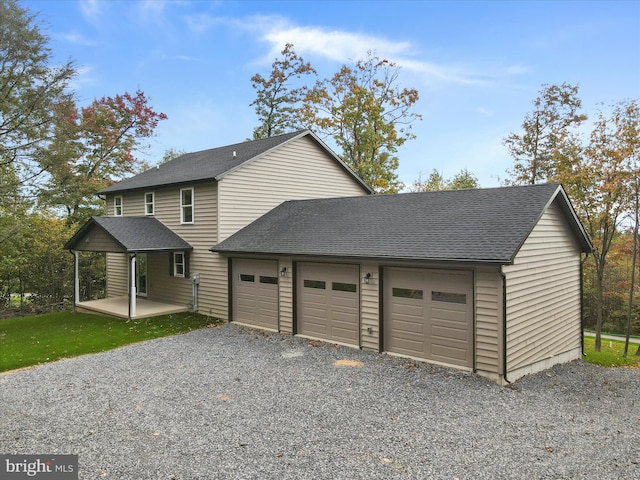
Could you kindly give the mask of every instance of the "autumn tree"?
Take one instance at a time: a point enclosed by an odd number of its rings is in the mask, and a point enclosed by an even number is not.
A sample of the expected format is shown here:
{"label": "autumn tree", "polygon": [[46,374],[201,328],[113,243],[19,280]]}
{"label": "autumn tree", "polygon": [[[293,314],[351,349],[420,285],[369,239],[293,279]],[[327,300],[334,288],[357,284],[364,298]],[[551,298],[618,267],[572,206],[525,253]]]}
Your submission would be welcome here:
{"label": "autumn tree", "polygon": [[16,0],[0,0],[0,165],[13,164],[14,171],[23,183],[41,173],[31,161],[51,137],[51,124],[54,113],[54,107],[64,93],[70,80],[76,73],[71,61],[59,66],[53,66],[52,53],[48,46],[49,38],[42,32],[36,16],[20,6]]}
{"label": "autumn tree", "polygon": [[608,266],[607,260],[615,238],[619,235],[619,225],[627,207],[629,174],[627,167],[628,144],[624,134],[626,120],[621,103],[613,107],[609,115],[602,111],[598,113],[586,147],[569,162],[572,166],[562,168],[563,173],[561,178],[593,245],[592,255],[595,272],[594,294],[596,302],[596,352],[601,350],[601,331],[604,318],[603,312],[605,283],[605,276]]}
{"label": "autumn tree", "polygon": [[522,133],[510,133],[503,141],[514,161],[513,169],[508,172],[510,179],[507,183],[514,184],[532,184],[557,180],[558,174],[556,170],[557,166],[567,154],[566,149],[572,147],[571,142],[576,128],[586,119],[586,115],[580,113],[581,101],[578,95],[579,86],[564,83],[560,85],[543,85],[538,96],[533,103],[534,107],[533,111],[527,114],[522,125]]}
{"label": "autumn tree", "polygon": [[[627,172],[627,209],[630,215],[632,223],[631,231],[633,236],[631,255],[632,259],[627,308],[627,320],[625,346],[623,356],[627,356],[632,325],[634,298],[636,283],[636,267],[637,263],[640,210],[640,107],[636,100],[627,100],[616,105],[613,111],[613,116],[616,126],[616,144],[624,161]],[[635,354],[640,356],[640,346]]]}
{"label": "autumn tree", "polygon": [[399,68],[396,64],[371,54],[366,59],[360,60],[353,65],[345,65],[329,79],[317,82],[314,88],[310,89],[305,99],[303,116],[305,124],[313,127],[323,138],[331,137],[338,147],[342,158],[349,167],[379,193],[396,193],[402,186],[396,173],[399,163],[397,151],[406,141],[416,138],[411,129],[413,122],[422,117],[411,110],[419,98],[418,90],[403,88],[398,84]]}
{"label": "autumn tree", "polygon": [[39,194],[40,203],[45,206],[64,209],[68,224],[84,221],[89,216],[99,211],[97,192],[129,174],[136,173],[146,165],[134,155],[146,148],[145,139],[152,137],[159,122],[167,118],[165,114],[154,111],[143,92],[137,91],[135,95],[126,93],[94,100],[88,107],[78,108],[73,98],[67,97],[56,105],[56,114],[54,118],[54,139],[38,161],[48,173],[48,180],[45,188]]}
{"label": "autumn tree", "polygon": [[479,180],[466,168],[456,174],[450,179],[445,179],[441,172],[435,169],[430,173],[426,180],[423,181],[421,175],[413,184],[410,191],[418,192],[452,190],[471,189],[480,188]]}
{"label": "autumn tree", "polygon": [[308,88],[300,78],[310,75],[316,75],[316,71],[295,52],[292,44],[287,43],[281,53],[282,57],[275,60],[272,65],[272,71],[267,79],[258,73],[251,78],[252,86],[256,91],[256,99],[249,105],[254,106],[260,124],[253,130],[253,139],[267,138],[299,129],[302,125],[299,113],[302,101]]}

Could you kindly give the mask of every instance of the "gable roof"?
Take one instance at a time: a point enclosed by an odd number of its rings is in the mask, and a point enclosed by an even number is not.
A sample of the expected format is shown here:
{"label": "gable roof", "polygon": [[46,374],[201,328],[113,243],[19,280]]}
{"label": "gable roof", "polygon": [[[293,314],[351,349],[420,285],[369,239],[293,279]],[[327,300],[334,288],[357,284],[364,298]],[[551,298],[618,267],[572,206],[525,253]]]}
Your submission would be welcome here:
{"label": "gable roof", "polygon": [[190,251],[193,247],[154,217],[93,217],[83,225],[69,241],[63,247],[68,250],[82,250],[81,241],[94,229],[101,229],[124,252],[130,253],[137,252],[164,251]]}
{"label": "gable roof", "polygon": [[510,263],[546,209],[552,202],[557,201],[583,252],[591,251],[591,245],[561,185],[557,184],[512,187],[323,199],[285,202],[211,249],[218,252],[366,258],[495,263],[505,264]]}
{"label": "gable roof", "polygon": [[121,181],[102,190],[98,194],[115,193],[141,189],[208,181],[217,181],[238,168],[257,159],[273,150],[302,137],[309,136],[351,176],[366,191],[372,194],[372,189],[361,179],[310,130],[303,130],[268,138],[238,143],[230,145],[182,155],[170,161],[147,170],[139,174]]}

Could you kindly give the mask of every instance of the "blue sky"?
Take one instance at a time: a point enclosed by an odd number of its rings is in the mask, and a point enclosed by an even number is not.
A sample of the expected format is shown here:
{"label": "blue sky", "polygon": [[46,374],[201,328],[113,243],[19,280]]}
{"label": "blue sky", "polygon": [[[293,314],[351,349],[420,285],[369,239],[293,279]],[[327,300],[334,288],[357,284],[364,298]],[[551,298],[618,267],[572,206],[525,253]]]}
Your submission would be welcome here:
{"label": "blue sky", "polygon": [[44,22],[56,60],[72,59],[80,72],[73,85],[82,106],[97,98],[140,89],[149,97],[154,108],[167,114],[143,159],[153,165],[169,148],[195,151],[242,141],[251,136],[258,119],[249,105],[255,96],[249,77],[258,72],[267,76],[273,61],[287,42],[293,43],[297,52],[314,66],[322,79],[336,72],[343,63],[366,56],[369,50],[402,66],[399,79],[403,87],[417,88],[421,97],[414,110],[424,118],[413,126],[417,138],[399,149],[399,178],[407,184],[437,168],[448,178],[465,167],[475,174],[483,187],[498,186],[512,162],[501,140],[512,131],[518,131],[542,84],[578,83],[585,113],[594,119],[599,102],[607,105],[628,98],[640,99],[640,2],[526,1],[473,2],[461,1],[320,1],[139,1],[21,1]]}

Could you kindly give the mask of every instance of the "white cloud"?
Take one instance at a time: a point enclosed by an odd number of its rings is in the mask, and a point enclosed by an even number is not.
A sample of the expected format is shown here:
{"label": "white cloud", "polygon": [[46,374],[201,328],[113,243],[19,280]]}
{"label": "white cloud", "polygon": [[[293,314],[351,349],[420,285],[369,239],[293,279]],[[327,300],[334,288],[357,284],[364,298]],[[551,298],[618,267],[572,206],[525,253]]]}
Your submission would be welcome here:
{"label": "white cloud", "polygon": [[94,42],[83,35],[79,33],[75,32],[68,32],[70,33],[59,34],[58,37],[68,42],[76,45],[85,46],[95,46],[95,42]]}
{"label": "white cloud", "polygon": [[335,30],[328,30],[317,27],[291,27],[286,29],[272,29],[264,33],[264,39],[272,45],[270,55],[276,54],[283,48],[286,43],[293,43],[297,51],[320,55],[326,58],[340,62],[359,59],[365,57],[369,51],[374,52],[381,56],[392,58],[411,50],[411,44],[407,42],[394,42],[383,38],[368,35]]}
{"label": "white cloud", "polygon": [[304,57],[315,56],[337,62],[344,63],[365,58],[370,51],[382,58],[386,58],[422,78],[432,87],[436,84],[447,84],[493,86],[509,83],[510,79],[526,72],[528,68],[522,65],[483,65],[479,66],[460,63],[456,64],[438,63],[427,59],[420,53],[417,45],[405,40],[393,40],[380,36],[364,33],[352,32],[316,26],[305,26],[295,25],[285,17],[277,15],[258,15],[242,18],[226,18],[200,14],[185,17],[187,26],[193,33],[204,34],[219,24],[233,29],[253,32],[259,40],[269,44],[269,50],[256,63],[268,65],[276,58],[287,43],[292,43],[295,47],[296,52]]}
{"label": "white cloud", "polygon": [[475,108],[475,112],[488,117],[492,117],[494,115],[494,111],[480,106]]}
{"label": "white cloud", "polygon": [[97,0],[84,0],[80,2],[80,9],[83,15],[87,20],[92,21],[97,21],[102,14],[104,3]]}
{"label": "white cloud", "polygon": [[295,26],[282,17],[254,17],[252,21],[246,23],[253,29],[258,31],[261,38],[271,46],[265,60],[271,61],[278,55],[286,43],[293,43],[297,52],[303,56],[315,54],[338,62],[346,62],[363,58],[370,52],[394,62],[404,69],[415,73],[424,78],[429,84],[440,83],[450,83],[462,85],[479,85],[490,86],[503,83],[512,77],[522,74],[528,70],[525,66],[519,65],[502,66],[486,65],[479,67],[462,63],[456,64],[437,63],[424,58],[419,52],[417,46],[408,41],[394,41],[380,36],[330,29],[314,26]]}

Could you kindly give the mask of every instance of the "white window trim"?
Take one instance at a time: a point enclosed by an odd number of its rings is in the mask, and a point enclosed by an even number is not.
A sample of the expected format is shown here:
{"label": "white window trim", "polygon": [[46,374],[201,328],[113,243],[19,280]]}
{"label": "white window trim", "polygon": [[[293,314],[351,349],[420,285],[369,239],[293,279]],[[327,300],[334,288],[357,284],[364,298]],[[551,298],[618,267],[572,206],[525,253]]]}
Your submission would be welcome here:
{"label": "white window trim", "polygon": [[[153,192],[146,192],[144,195],[144,207],[145,215],[150,216],[154,216],[155,214],[155,193]],[[147,195],[151,195],[152,199],[151,203],[147,202]],[[149,214],[148,209],[148,205],[151,205],[152,210]]]}
{"label": "white window trim", "polygon": [[[193,224],[195,219],[195,197],[194,188],[193,187],[189,188],[180,189],[180,224]],[[182,203],[183,197],[183,191],[191,191],[191,205],[185,205]],[[191,221],[184,221],[184,208],[189,206],[191,207]]]}
{"label": "white window trim", "polygon": [[[185,276],[186,262],[186,256],[184,252],[180,251],[178,252],[173,252],[173,271],[174,277],[179,277],[184,278]],[[182,265],[182,274],[178,273],[177,265]],[[178,262],[176,257],[181,256],[182,261]]]}
{"label": "white window trim", "polygon": [[[120,195],[114,197],[114,216],[123,216],[123,197]],[[120,211],[118,214],[118,206],[117,202],[118,198],[120,201],[120,206],[119,204]]]}

